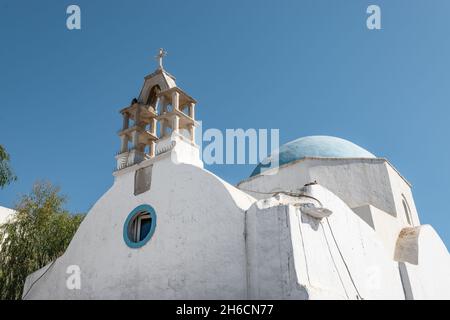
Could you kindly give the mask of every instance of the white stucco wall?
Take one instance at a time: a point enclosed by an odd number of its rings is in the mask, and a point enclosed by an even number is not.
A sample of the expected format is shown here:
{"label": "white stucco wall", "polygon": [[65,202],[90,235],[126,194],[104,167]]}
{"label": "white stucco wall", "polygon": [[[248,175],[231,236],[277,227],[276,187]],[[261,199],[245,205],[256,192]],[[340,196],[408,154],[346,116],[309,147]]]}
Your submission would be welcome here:
{"label": "white stucco wall", "polygon": [[405,284],[405,290],[408,299],[450,299],[450,258],[447,249],[437,233],[430,225],[424,225],[417,227],[404,229],[400,235],[397,244],[396,260],[403,265],[401,268],[402,274]]}
{"label": "white stucco wall", "polygon": [[[404,194],[417,216],[409,184],[383,160],[360,164],[351,161],[298,163],[281,168],[277,176],[255,177],[240,184],[241,190],[256,190],[265,192],[288,190],[306,193],[316,199],[277,195],[249,193],[262,200],[258,200],[220,179],[197,164],[175,164],[169,152],[137,165],[120,171],[113,185],[90,210],[63,256],[28,277],[25,286],[26,299],[342,299],[374,299],[447,298],[450,284],[448,251],[433,229],[425,226],[416,227],[413,237],[403,238],[402,231],[408,226],[399,212],[398,201]],[[153,236],[147,244],[138,249],[130,249],[123,240],[123,225],[129,213],[140,204],[149,204],[156,210],[157,226]],[[153,164],[150,190],[134,197],[134,170]],[[298,204],[307,202],[321,205],[333,212],[328,218],[316,219],[303,212]],[[72,264],[81,268],[81,290],[69,290],[66,285],[67,269]],[[337,191],[340,195],[320,184],[302,187],[313,178],[326,183]],[[392,210],[389,212],[363,201],[371,201]],[[369,186],[371,178],[375,186]],[[409,259],[416,254],[416,260]]]}
{"label": "white stucco wall", "polygon": [[351,209],[374,230],[378,238],[383,244],[385,248],[386,252],[391,259],[393,259],[395,252],[397,239],[400,232],[405,225],[403,221],[371,205],[366,205]]}
{"label": "white stucco wall", "polygon": [[[394,199],[391,181],[391,177],[395,173],[404,183],[405,189],[409,187],[405,181],[393,170],[388,170],[392,166],[384,159],[353,159],[331,158],[305,158],[285,165],[279,168],[278,173],[274,175],[259,175],[248,179],[241,182],[238,187],[244,190],[254,190],[266,192],[270,192],[280,190],[288,190],[293,191],[297,190],[307,183],[315,181],[330,190],[347,203],[350,208],[357,207],[363,205],[370,204],[394,216],[397,214],[397,206]],[[258,198],[264,198],[265,195],[249,193]]]}
{"label": "white stucco wall", "polygon": [[[27,295],[25,299],[76,299],[80,298],[109,299],[238,299],[246,298],[246,266],[244,232],[244,210],[254,202],[252,198],[236,189],[231,193],[228,185],[209,172],[192,165],[172,163],[169,156],[154,163],[151,190],[137,196],[133,196],[134,171],[117,176],[113,186],[98,201],[88,213],[64,255],[57,260]],[[142,204],[149,204],[156,210],[157,224],[154,235],[147,244],[138,249],[131,249],[124,243],[122,231],[127,216],[135,207]],[[66,286],[66,270],[69,265],[78,265],[81,270],[82,290],[68,290]],[[40,273],[28,278],[24,293]]]}
{"label": "white stucco wall", "polygon": [[411,186],[407,183],[405,181],[393,167],[387,165],[387,169],[391,186],[391,190],[393,190],[393,196],[396,210],[399,220],[403,222],[404,225],[407,225],[408,223],[405,213],[405,211],[402,203],[402,199],[405,199],[408,206],[411,212],[412,224],[411,226],[416,226],[420,225],[419,215],[418,214],[411,189]]}
{"label": "white stucco wall", "polygon": [[311,195],[319,199],[325,207],[333,211],[327,222],[325,218],[320,221],[305,214],[293,203],[289,204],[276,203],[264,209],[258,209],[259,202],[248,211],[248,247],[250,294],[252,298],[265,299],[295,299],[307,297],[309,299],[357,299],[358,294],[362,299],[405,299],[397,264],[387,253],[383,244],[378,238],[374,230],[361,219],[339,198],[324,188],[316,185],[311,188]]}

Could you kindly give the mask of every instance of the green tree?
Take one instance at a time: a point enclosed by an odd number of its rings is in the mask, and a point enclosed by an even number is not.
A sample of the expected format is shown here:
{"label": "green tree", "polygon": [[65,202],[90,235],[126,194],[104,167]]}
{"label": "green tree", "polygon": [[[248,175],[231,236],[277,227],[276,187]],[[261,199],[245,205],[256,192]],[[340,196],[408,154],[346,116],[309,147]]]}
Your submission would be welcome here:
{"label": "green tree", "polygon": [[22,196],[16,208],[16,215],[11,220],[0,227],[0,299],[21,299],[23,288],[27,275],[43,267],[63,254],[85,215],[72,215],[62,207],[67,199],[60,194],[60,189],[47,182],[39,182],[34,185],[30,194]]}
{"label": "green tree", "polygon": [[0,145],[0,189],[3,189],[4,187],[17,179],[12,170],[10,164],[10,159],[9,155],[6,151],[2,145]]}

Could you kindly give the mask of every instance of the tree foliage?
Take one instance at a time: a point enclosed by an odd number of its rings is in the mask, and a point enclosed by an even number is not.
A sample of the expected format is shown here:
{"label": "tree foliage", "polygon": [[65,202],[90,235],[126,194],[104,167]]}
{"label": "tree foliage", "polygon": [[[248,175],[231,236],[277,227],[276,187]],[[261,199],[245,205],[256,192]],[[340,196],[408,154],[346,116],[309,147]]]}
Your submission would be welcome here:
{"label": "tree foliage", "polygon": [[17,179],[12,170],[10,164],[10,159],[9,155],[6,151],[2,145],[0,145],[0,189],[4,188],[4,187]]}
{"label": "tree foliage", "polygon": [[30,194],[22,196],[16,208],[17,213],[14,218],[0,227],[0,299],[20,299],[26,277],[31,273],[43,267],[63,254],[85,215],[72,215],[62,207],[67,199],[60,194],[60,189],[48,183],[39,182],[34,185]]}

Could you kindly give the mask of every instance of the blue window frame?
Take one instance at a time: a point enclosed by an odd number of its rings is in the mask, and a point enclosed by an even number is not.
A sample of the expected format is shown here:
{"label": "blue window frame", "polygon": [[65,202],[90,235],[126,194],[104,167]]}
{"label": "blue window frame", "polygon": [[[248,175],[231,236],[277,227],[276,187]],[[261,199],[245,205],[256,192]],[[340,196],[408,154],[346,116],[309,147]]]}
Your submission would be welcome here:
{"label": "blue window frame", "polygon": [[126,244],[131,248],[137,248],[141,247],[147,243],[153,235],[156,227],[156,214],[154,208],[149,205],[144,204],[137,207],[131,211],[126,220],[123,229],[123,237]]}

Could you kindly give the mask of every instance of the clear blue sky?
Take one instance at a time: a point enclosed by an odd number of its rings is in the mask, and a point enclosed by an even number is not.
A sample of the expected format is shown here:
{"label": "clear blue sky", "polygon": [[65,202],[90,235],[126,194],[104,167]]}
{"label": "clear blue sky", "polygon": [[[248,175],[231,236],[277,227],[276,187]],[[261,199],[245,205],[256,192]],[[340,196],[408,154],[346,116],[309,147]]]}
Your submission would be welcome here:
{"label": "clear blue sky", "polygon": [[[422,222],[432,224],[450,245],[450,213],[445,204],[450,194],[450,125],[450,49],[449,0],[419,1],[380,0],[330,1],[205,1],[40,1],[0,0],[0,142],[8,149],[19,180],[0,192],[0,205],[12,207],[19,194],[28,192],[37,179],[47,179],[59,185],[69,197],[68,209],[75,212],[86,212],[111,185],[119,139],[116,134],[122,123],[118,111],[139,93],[144,76],[155,69],[153,57],[160,46],[170,52],[165,61],[165,68],[177,77],[178,84],[198,100],[197,116],[206,128],[279,128],[281,144],[302,136],[321,134],[337,136],[353,141],[379,156],[388,158],[411,183]],[[225,179],[235,184],[249,175],[254,166],[222,165],[208,168]],[[378,4],[382,11],[382,31],[369,31],[366,27],[366,9],[369,4]],[[66,30],[66,9],[69,4],[78,4],[82,11],[82,31]]]}

